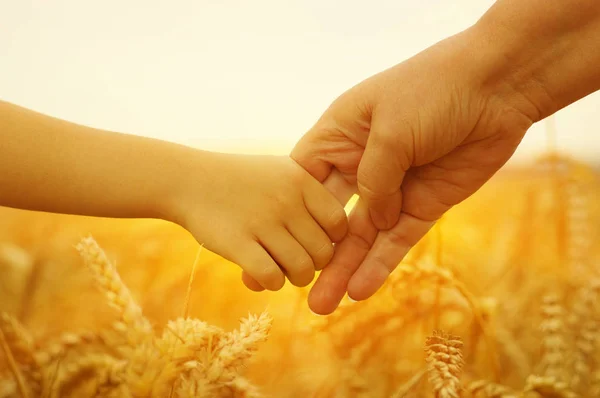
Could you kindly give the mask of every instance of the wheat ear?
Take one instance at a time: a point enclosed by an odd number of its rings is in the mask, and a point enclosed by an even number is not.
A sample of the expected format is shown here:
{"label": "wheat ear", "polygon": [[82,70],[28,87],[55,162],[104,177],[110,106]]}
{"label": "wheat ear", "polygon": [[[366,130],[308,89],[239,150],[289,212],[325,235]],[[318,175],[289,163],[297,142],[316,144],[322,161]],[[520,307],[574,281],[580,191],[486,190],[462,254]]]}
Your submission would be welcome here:
{"label": "wheat ear", "polygon": [[569,389],[567,383],[558,380],[554,377],[550,377],[534,375],[531,375],[527,378],[525,387],[523,391],[524,393],[535,392],[539,394],[543,397],[562,398],[575,398],[578,396]]}
{"label": "wheat ear", "polygon": [[403,398],[422,380],[423,376],[427,373],[427,369],[423,369],[415,374],[408,380],[397,388],[391,396],[393,398]]}
{"label": "wheat ear", "polygon": [[571,388],[576,391],[585,391],[589,390],[589,384],[593,368],[597,367],[598,361],[595,356],[597,348],[598,333],[597,332],[599,324],[596,313],[598,297],[598,292],[600,285],[597,280],[594,280],[587,286],[580,288],[572,305],[572,314],[569,319],[569,328],[573,331],[577,331],[574,337],[574,344],[571,361],[571,369],[572,373],[570,381]]}
{"label": "wheat ear", "polygon": [[124,361],[120,361],[104,354],[96,354],[94,355],[89,355],[78,358],[75,362],[66,365],[57,380],[56,385],[56,390],[59,397],[66,396],[78,386],[87,380],[96,379],[100,389],[107,388],[116,387],[124,381],[120,374],[125,365]]}
{"label": "wheat ear", "polygon": [[462,354],[462,348],[463,344],[462,340],[458,337],[450,335],[442,331],[434,331],[433,335],[427,338],[426,343],[429,382],[433,388],[436,398],[458,398],[461,387],[459,378],[464,364]]}
{"label": "wheat ear", "polygon": [[89,345],[101,341],[101,337],[91,332],[73,333],[66,332],[62,334],[59,339],[45,344],[34,354],[36,362],[42,367],[46,366],[60,357],[64,355],[66,351],[79,347]]}
{"label": "wheat ear", "polygon": [[257,349],[257,345],[262,342],[266,341],[272,325],[272,318],[266,311],[257,316],[253,314],[249,314],[248,318],[242,319],[239,329],[230,332],[221,342],[219,358],[223,367],[233,370],[244,364],[244,362],[252,356]]}
{"label": "wheat ear", "polygon": [[543,336],[542,340],[543,354],[540,363],[542,370],[542,376],[553,377],[561,380],[565,380],[566,368],[566,349],[564,315],[564,310],[559,297],[553,294],[548,294],[543,298],[542,311],[543,319],[540,326]]}
{"label": "wheat ear", "polygon": [[129,290],[122,281],[115,267],[109,260],[105,253],[91,236],[83,239],[76,247],[83,259],[86,265],[91,271],[96,281],[100,287],[105,293],[111,306],[117,310],[120,316],[120,322],[116,324],[117,330],[126,331],[148,335],[153,333],[150,322],[143,316],[141,308],[134,300]]}

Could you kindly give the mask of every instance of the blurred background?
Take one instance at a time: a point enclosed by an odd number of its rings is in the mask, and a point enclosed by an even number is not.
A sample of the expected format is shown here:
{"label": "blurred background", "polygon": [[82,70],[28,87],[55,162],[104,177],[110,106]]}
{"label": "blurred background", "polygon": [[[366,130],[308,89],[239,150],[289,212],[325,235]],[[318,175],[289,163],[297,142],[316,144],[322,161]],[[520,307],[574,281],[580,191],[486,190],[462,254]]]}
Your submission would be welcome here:
{"label": "blurred background", "polygon": [[[438,41],[471,25],[493,4],[493,0],[423,1],[393,0],[347,1],[319,0],[286,1],[268,0],[181,1],[165,2],[140,0],[88,2],[74,0],[40,1],[18,1],[0,0],[0,98],[55,116],[91,126],[159,138],[216,151],[285,154],[339,94],[371,75],[402,61]],[[600,108],[600,93],[596,93],[558,113],[555,119],[560,150],[586,161],[596,163],[600,141],[596,111]],[[539,123],[526,138],[512,161],[526,161],[545,150],[545,123]]]}
{"label": "blurred background", "polygon": [[[110,220],[0,209],[0,336],[14,337],[0,355],[0,398],[17,396],[15,382],[3,358],[10,352],[22,353],[23,347],[46,359],[42,384],[50,390],[69,384],[70,365],[96,351],[114,353],[85,335],[100,336],[119,319],[73,246],[90,233],[104,250],[158,334],[169,321],[186,314],[228,331],[239,330],[241,318],[267,310],[273,317],[273,328],[242,375],[269,397],[377,398],[433,396],[432,383],[427,381],[424,345],[434,329],[446,329],[462,339],[465,364],[461,381],[464,387],[494,381],[516,390],[532,391],[536,375],[553,377],[556,368],[574,390],[600,397],[600,367],[599,356],[600,294],[600,212],[598,172],[587,166],[598,164],[600,93],[596,93],[557,113],[554,118],[533,127],[511,162],[528,166],[500,173],[474,196],[450,211],[413,250],[374,298],[355,304],[346,299],[332,316],[322,317],[311,314],[306,303],[308,291],[288,284],[279,292],[252,293],[240,282],[240,268],[205,250],[182,227],[156,220]],[[336,97],[355,84],[470,26],[493,4],[493,0],[421,1],[396,0],[208,1],[16,1],[0,0],[0,98],[50,115],[90,126],[158,138],[214,151],[246,153],[287,154]],[[559,155],[548,154],[547,128],[556,128]],[[130,387],[152,387],[129,375],[124,383]],[[24,373],[31,371],[29,357],[18,363]],[[197,270],[192,284],[190,274],[197,257]],[[567,361],[551,350],[560,346]],[[70,397],[88,397],[77,389]],[[428,370],[435,380],[436,365]]]}

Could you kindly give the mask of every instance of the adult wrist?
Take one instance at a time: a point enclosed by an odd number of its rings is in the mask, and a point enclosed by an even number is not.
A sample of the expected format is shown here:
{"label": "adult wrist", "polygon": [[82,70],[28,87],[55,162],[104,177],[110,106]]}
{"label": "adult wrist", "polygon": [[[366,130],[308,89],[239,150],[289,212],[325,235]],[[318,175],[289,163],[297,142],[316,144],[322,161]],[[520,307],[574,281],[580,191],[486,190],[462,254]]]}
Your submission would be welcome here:
{"label": "adult wrist", "polygon": [[523,113],[534,123],[595,91],[600,88],[600,52],[596,50],[600,44],[600,3],[596,0],[531,0],[525,1],[499,0],[476,24],[464,32],[472,44],[475,62],[479,63],[480,83],[486,94]]}

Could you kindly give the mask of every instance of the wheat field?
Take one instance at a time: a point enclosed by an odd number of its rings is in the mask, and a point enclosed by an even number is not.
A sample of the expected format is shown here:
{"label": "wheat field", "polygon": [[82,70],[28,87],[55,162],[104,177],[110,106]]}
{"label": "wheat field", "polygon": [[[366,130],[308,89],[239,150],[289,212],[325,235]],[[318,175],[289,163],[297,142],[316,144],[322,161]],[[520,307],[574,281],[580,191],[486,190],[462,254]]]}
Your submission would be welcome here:
{"label": "wheat field", "polygon": [[311,314],[305,301],[309,290],[287,286],[279,292],[252,293],[241,284],[239,267],[200,247],[187,232],[172,224],[154,220],[106,220],[0,209],[0,397],[322,397],[340,398],[349,397],[498,397],[600,397],[599,325],[598,231],[600,183],[594,169],[564,156],[553,154],[542,157],[527,168],[503,171],[467,201],[448,212],[400,265],[380,292],[364,303],[347,300],[330,317]]}

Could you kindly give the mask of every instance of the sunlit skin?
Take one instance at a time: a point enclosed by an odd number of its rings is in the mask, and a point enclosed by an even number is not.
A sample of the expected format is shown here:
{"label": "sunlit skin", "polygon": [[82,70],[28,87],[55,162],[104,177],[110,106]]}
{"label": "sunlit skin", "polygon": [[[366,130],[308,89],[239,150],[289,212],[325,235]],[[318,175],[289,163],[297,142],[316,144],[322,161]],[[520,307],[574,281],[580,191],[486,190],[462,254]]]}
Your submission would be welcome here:
{"label": "sunlit skin", "polygon": [[94,129],[56,119],[0,100],[0,205],[31,210],[103,217],[134,218],[160,218],[180,224],[208,249],[241,266],[263,289],[278,290],[283,286],[286,276],[295,286],[305,286],[314,279],[315,271],[326,265],[333,255],[333,243],[342,239],[347,230],[347,218],[343,207],[328,190],[289,157],[236,155],[207,152],[158,140]]}
{"label": "sunlit skin", "polygon": [[[364,300],[374,294],[407,253],[445,212],[474,193],[509,159],[531,125],[600,88],[600,3],[596,0],[499,0],[474,26],[437,44],[408,60],[366,80],[341,95],[297,144],[292,153],[293,158],[334,193],[342,203],[354,192],[362,197],[350,217],[348,235],[336,248],[333,259],[319,276],[309,295],[309,304],[314,313],[325,314],[333,312],[346,292],[355,300]],[[243,280],[252,287],[252,281],[246,276]]]}

